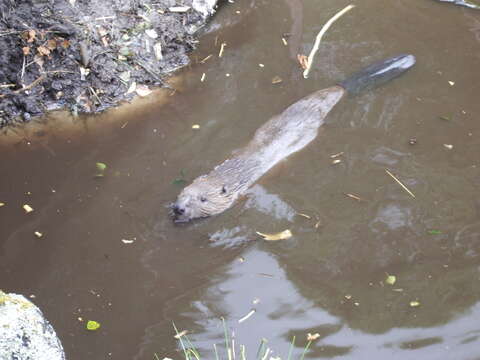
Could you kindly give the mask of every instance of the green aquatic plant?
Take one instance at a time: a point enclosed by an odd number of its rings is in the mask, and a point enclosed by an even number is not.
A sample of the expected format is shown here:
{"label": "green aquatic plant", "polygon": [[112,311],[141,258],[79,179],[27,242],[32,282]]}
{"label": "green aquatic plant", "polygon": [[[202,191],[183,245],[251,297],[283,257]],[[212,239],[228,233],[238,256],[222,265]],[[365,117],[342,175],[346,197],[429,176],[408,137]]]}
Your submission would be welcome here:
{"label": "green aquatic plant", "polygon": [[[213,347],[215,356],[215,360],[247,360],[246,351],[246,347],[240,344],[238,352],[237,349],[236,351],[234,334],[229,332],[225,319],[221,318],[224,334],[225,352],[227,353],[223,356],[220,355],[216,344],[214,342]],[[189,338],[186,331],[179,331],[174,322],[173,326],[176,334],[175,337],[178,341],[183,353],[183,359],[188,360],[201,360],[207,358],[202,358],[201,354],[195,347]],[[268,340],[262,337],[256,355],[255,360],[267,360],[271,359],[272,349],[267,346]],[[320,335],[316,334],[314,336],[308,333],[307,343],[303,350],[299,360],[304,360],[305,356],[309,349],[312,342]],[[293,360],[293,349],[294,351],[296,337],[293,336],[289,349],[288,355],[286,360]],[[157,353],[153,353],[153,360],[162,360]],[[282,360],[278,356],[273,359]],[[163,358],[163,360],[171,360],[168,358]]]}

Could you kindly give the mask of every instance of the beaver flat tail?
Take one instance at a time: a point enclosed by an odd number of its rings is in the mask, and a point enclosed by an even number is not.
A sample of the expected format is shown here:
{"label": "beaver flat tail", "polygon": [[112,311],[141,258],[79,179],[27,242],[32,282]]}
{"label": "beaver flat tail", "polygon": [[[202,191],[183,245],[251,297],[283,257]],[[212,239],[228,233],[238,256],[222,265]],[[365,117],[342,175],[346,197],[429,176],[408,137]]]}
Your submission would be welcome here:
{"label": "beaver flat tail", "polygon": [[375,63],[352,75],[338,84],[350,93],[353,94],[357,94],[364,90],[379,86],[397,77],[415,65],[415,56],[408,54],[402,54],[376,63]]}

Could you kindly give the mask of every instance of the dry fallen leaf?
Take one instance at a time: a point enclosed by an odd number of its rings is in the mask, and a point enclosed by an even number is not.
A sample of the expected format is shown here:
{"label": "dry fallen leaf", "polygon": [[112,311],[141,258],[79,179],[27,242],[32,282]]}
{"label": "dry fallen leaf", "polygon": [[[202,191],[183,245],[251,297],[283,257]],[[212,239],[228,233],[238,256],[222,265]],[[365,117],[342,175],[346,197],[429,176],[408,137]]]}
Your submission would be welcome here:
{"label": "dry fallen leaf", "polygon": [[30,47],[24,47],[23,46],[22,51],[25,56],[30,54]]}
{"label": "dry fallen leaf", "polygon": [[32,43],[35,39],[36,38],[36,34],[35,30],[32,29],[25,32],[26,38],[28,43]]}
{"label": "dry fallen leaf", "polygon": [[38,53],[43,56],[48,56],[50,54],[50,50],[47,47],[43,46],[39,46],[37,49]]}
{"label": "dry fallen leaf", "polygon": [[41,232],[37,231],[35,231],[34,234],[37,238],[41,238],[43,235]]}
{"label": "dry fallen leaf", "polygon": [[300,64],[300,65],[302,68],[304,70],[308,68],[308,57],[305,55],[301,54],[297,54],[297,59]]}
{"label": "dry fallen leaf", "polygon": [[63,39],[61,43],[62,48],[67,49],[70,45],[70,44],[69,40]]}
{"label": "dry fallen leaf", "polygon": [[287,229],[279,233],[274,234],[270,234],[262,233],[257,231],[256,233],[264,238],[264,240],[271,241],[283,240],[288,239],[292,237],[292,235],[291,231]]}
{"label": "dry fallen leaf", "polygon": [[56,40],[50,39],[52,40],[48,40],[47,43],[46,47],[50,50],[53,51],[55,48],[56,50],[57,44]]}
{"label": "dry fallen leaf", "polygon": [[411,306],[409,307],[416,307],[420,306],[420,302],[416,301],[411,301],[409,305]]}
{"label": "dry fallen leaf", "polygon": [[5,205],[5,203],[1,202],[0,203],[0,207],[6,206]]}
{"label": "dry fallen leaf", "polygon": [[200,129],[200,125],[196,124],[194,124],[193,126],[192,124],[192,129]]}
{"label": "dry fallen leaf", "polygon": [[313,341],[319,338],[320,336],[320,334],[318,333],[313,334],[309,333],[307,335],[307,341]]}

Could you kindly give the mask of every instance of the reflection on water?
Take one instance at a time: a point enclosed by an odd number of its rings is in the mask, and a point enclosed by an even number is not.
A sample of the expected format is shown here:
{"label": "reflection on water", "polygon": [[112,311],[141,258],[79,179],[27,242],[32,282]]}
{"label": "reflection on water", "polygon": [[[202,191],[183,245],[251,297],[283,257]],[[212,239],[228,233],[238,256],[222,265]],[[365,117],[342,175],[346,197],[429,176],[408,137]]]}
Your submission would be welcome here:
{"label": "reflection on water", "polygon": [[[365,0],[329,30],[319,52],[317,68],[306,82],[293,58],[296,51],[307,53],[320,26],[347,2],[253,0],[226,4],[215,21],[224,27],[207,29],[190,69],[183,70],[184,90],[136,111],[123,113],[117,122],[114,113],[100,133],[44,139],[40,148],[24,140],[3,149],[0,173],[0,217],[0,283],[3,290],[36,295],[36,301],[59,332],[70,359],[103,358],[150,360],[154,355],[181,358],[171,323],[190,331],[194,344],[210,355],[213,343],[222,343],[221,316],[225,317],[241,343],[254,353],[263,336],[277,355],[286,356],[292,335],[297,337],[296,353],[300,354],[308,332],[321,334],[306,357],[429,359],[474,359],[479,357],[480,245],[480,148],[478,46],[478,19],[472,10],[429,1],[403,0],[395,2]],[[404,51],[417,55],[417,66],[396,81],[368,93],[342,100],[326,119],[326,125],[312,145],[279,164],[235,206],[220,216],[177,227],[169,220],[167,205],[174,200],[183,185],[206,173],[248,142],[259,126],[302,96],[335,83],[366,64]],[[287,241],[261,242],[254,232],[269,233],[290,229],[294,236]],[[95,334],[87,333],[80,318],[98,320],[103,326]],[[414,199],[385,173],[387,168],[416,195]],[[108,165],[105,178],[93,177],[98,160]],[[27,202],[36,210],[27,216],[20,207]],[[397,276],[394,286],[384,283],[388,274]],[[257,310],[250,319],[238,323],[253,307]],[[218,59],[219,45],[226,41],[225,55]],[[333,165],[331,155],[340,153],[340,164]],[[283,83],[271,84],[274,76],[281,76]],[[41,240],[32,235],[34,230],[45,234]]]}
{"label": "reflection on water", "polygon": [[[220,318],[225,317],[230,329],[234,333],[237,344],[245,344],[251,356],[255,356],[259,339],[266,338],[274,356],[287,357],[290,340],[296,335],[296,354],[300,355],[306,343],[306,333],[320,333],[320,338],[312,346],[308,358],[321,358],[341,355],[347,359],[388,358],[401,359],[478,358],[478,339],[480,335],[480,327],[477,320],[480,315],[480,302],[453,316],[448,323],[429,326],[403,327],[401,323],[377,334],[354,328],[348,320],[356,312],[362,312],[363,303],[357,301],[348,294],[337,298],[338,306],[343,307],[348,316],[341,316],[330,313],[321,298],[312,297],[313,293],[330,293],[329,286],[312,278],[302,292],[298,289],[273,257],[268,254],[269,249],[251,249],[244,256],[244,261],[236,261],[223,270],[222,274],[211,279],[209,286],[191,292],[167,305],[166,312],[168,316],[195,332],[190,337],[199,351],[209,357],[213,357],[213,343],[223,350],[224,335]],[[383,306],[369,309],[369,317],[385,317],[389,301],[384,294],[376,294],[382,298]],[[416,311],[402,304],[403,319],[416,318]],[[254,308],[256,312],[241,324],[237,321]],[[310,296],[303,296],[305,290]],[[396,297],[404,297],[399,292]]]}

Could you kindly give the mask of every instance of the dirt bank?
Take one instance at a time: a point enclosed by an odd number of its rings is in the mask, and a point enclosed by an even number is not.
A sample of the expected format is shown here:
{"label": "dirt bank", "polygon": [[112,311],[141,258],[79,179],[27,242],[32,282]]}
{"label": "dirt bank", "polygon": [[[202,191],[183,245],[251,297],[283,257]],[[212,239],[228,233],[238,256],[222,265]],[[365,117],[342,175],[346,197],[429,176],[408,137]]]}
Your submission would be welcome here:
{"label": "dirt bank", "polygon": [[0,0],[0,10],[2,17],[0,24],[0,128],[19,122],[28,122],[32,117],[41,115],[48,111],[63,108],[69,109],[73,114],[98,112],[138,95],[148,94],[152,86],[166,86],[164,82],[165,75],[187,64],[189,60],[187,54],[198,43],[194,35],[214,11],[216,0],[147,0],[140,2],[133,0],[112,0],[26,1]]}

